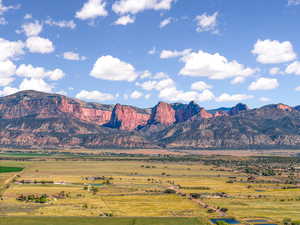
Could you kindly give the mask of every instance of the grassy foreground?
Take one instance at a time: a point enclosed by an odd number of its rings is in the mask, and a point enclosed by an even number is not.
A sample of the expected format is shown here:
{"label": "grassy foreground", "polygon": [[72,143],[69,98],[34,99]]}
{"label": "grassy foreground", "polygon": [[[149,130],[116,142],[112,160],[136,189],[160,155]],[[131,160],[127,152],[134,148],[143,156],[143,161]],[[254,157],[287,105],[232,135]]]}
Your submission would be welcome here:
{"label": "grassy foreground", "polygon": [[202,222],[196,218],[96,218],[74,217],[0,217],[0,225],[38,225],[92,225],[124,225],[198,225],[207,224]]}

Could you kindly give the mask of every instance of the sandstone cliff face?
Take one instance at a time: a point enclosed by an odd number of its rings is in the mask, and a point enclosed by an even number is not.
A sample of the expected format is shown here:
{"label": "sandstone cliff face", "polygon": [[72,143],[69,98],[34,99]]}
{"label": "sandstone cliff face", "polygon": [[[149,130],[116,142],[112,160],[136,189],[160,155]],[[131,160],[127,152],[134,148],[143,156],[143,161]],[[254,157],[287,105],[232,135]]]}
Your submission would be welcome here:
{"label": "sandstone cliff face", "polygon": [[54,95],[31,91],[24,91],[0,100],[0,118],[5,119],[15,119],[24,117],[29,116],[34,116],[37,118],[54,118],[62,116],[64,114],[68,114],[69,116],[77,118],[84,121],[97,124],[102,125],[106,123],[110,120],[112,112],[112,107],[107,105],[87,104],[78,100],[70,99],[64,96],[58,95]]}
{"label": "sandstone cliff face", "polygon": [[170,104],[161,102],[152,109],[141,109],[131,106],[125,106],[118,104],[114,106],[91,103],[86,103],[82,101],[55,94],[49,94],[31,91],[24,91],[16,94],[0,98],[0,146],[5,147],[40,148],[155,148],[163,147],[178,148],[195,148],[199,149],[208,148],[257,148],[300,147],[300,107],[292,107],[282,104],[267,105],[260,108],[250,110],[245,104],[239,104],[234,107],[207,111],[193,102],[186,104]]}
{"label": "sandstone cliff face", "polygon": [[176,115],[175,117],[176,112],[175,111],[170,104],[164,102],[160,102],[159,104],[155,106],[152,110],[151,117],[149,123],[150,124],[160,124],[168,126],[174,124],[176,121]]}
{"label": "sandstone cliff face", "polygon": [[130,131],[134,130],[138,128],[146,125],[150,118],[150,114],[145,111],[143,112],[139,111],[133,107],[129,106],[123,106],[119,104],[117,104],[114,109],[108,126],[113,128],[117,128],[121,130],[125,130]]}
{"label": "sandstone cliff face", "polygon": [[95,106],[90,104],[90,107],[84,106],[81,101],[75,100],[71,100],[65,97],[62,97],[61,100],[60,104],[58,105],[58,109],[62,112],[67,113],[83,121],[84,121],[101,125],[108,123],[110,121],[112,114],[112,107],[106,106],[106,109],[100,109]]}

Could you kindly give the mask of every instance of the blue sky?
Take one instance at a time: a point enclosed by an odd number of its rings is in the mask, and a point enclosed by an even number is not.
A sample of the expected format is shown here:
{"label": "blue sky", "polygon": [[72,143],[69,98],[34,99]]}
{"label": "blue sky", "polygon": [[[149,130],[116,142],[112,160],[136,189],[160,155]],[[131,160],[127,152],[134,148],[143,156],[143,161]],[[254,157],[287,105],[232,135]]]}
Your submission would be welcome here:
{"label": "blue sky", "polygon": [[45,0],[41,1],[33,0],[0,0],[0,94],[4,96],[21,90],[32,89],[48,92],[59,93],[89,101],[111,104],[117,103],[148,107],[155,105],[158,101],[175,102],[188,102],[192,100],[207,108],[223,106],[231,106],[239,102],[248,103],[252,108],[266,104],[282,102],[291,105],[299,105],[300,87],[300,34],[299,30],[300,12],[300,0],[294,0],[152,0]]}

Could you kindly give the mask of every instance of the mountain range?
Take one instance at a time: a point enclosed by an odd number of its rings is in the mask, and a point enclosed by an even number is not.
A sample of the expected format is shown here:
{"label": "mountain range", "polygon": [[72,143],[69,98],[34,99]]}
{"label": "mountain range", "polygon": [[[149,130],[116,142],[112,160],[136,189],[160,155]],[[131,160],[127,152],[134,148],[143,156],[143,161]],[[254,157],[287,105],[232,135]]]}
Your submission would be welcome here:
{"label": "mountain range", "polygon": [[12,148],[47,148],[51,149],[62,148],[164,148],[187,149],[257,149],[280,148],[300,148],[300,106],[293,107],[283,104],[273,104],[254,109],[250,109],[247,105],[240,103],[231,108],[221,108],[208,111],[194,102],[188,104],[176,103],[172,104],[160,102],[152,108],[143,109],[128,105],[108,105],[96,103],[90,103],[57,94],[51,94],[34,91],[22,91],[11,95],[0,98],[0,146]]}

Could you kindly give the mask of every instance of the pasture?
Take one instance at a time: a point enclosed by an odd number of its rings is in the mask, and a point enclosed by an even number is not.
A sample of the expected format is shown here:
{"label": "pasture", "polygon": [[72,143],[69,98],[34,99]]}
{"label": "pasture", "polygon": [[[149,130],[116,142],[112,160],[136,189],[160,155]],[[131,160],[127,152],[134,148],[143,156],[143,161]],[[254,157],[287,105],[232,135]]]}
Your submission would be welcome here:
{"label": "pasture", "polygon": [[[33,157],[29,160],[19,161],[13,159],[0,161],[2,167],[11,167],[26,168],[20,173],[0,173],[0,185],[9,182],[9,186],[2,191],[2,200],[0,200],[0,216],[4,216],[10,224],[17,223],[18,219],[25,217],[24,224],[32,219],[28,216],[53,218],[44,225],[51,224],[51,220],[60,220],[56,216],[68,217],[71,222],[74,216],[93,219],[105,217],[112,217],[112,224],[118,224],[118,218],[132,224],[132,218],[166,218],[161,224],[169,224],[167,218],[175,218],[172,224],[176,224],[176,218],[186,218],[187,223],[181,220],[180,224],[190,224],[207,223],[208,218],[229,217],[235,218],[242,222],[253,219],[265,219],[273,223],[279,223],[285,218],[300,220],[300,186],[296,183],[286,183],[292,175],[295,181],[299,180],[299,172],[292,172],[285,168],[284,162],[272,158],[272,168],[281,171],[272,176],[255,175],[255,181],[249,181],[250,174],[245,172],[240,162],[244,162],[249,167],[252,158],[248,156],[195,156],[191,158],[180,158],[183,156],[175,156],[171,158],[160,156],[164,159],[146,156],[111,156],[69,157],[65,156],[58,158],[47,156]],[[26,196],[46,194],[50,200],[43,204],[17,200],[20,195]],[[142,219],[136,219],[134,224],[152,224],[140,222]],[[293,161],[295,169],[300,163]],[[90,224],[84,221],[77,224]],[[290,165],[289,159],[284,159],[288,161],[286,166]],[[238,167],[232,162],[239,162]],[[26,159],[31,156],[26,155]]]}

